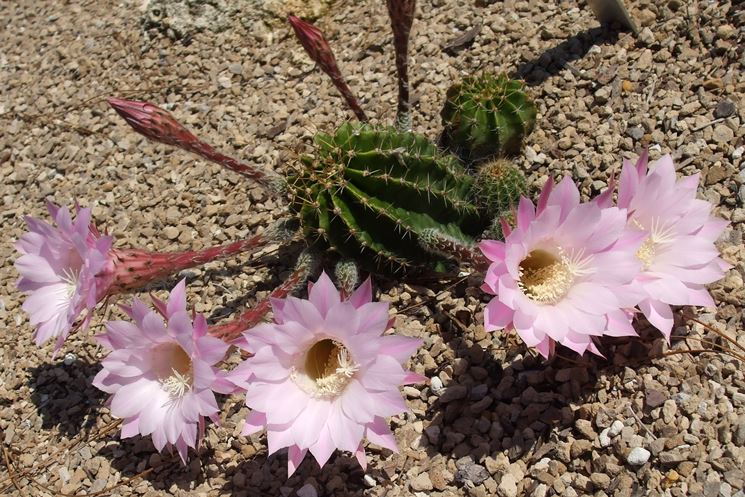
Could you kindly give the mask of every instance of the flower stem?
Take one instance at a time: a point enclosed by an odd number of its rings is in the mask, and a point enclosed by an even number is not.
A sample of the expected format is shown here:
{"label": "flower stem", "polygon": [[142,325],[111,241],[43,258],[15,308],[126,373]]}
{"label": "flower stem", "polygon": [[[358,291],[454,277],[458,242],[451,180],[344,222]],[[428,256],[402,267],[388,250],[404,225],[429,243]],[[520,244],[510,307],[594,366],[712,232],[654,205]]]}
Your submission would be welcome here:
{"label": "flower stem", "polygon": [[284,189],[284,180],[276,174],[258,167],[244,163],[220,152],[210,145],[197,137],[176,120],[170,113],[148,102],[132,101],[109,97],[108,102],[125,120],[134,130],[151,140],[161,143],[177,147],[197,155],[209,161],[216,163],[245,176],[275,192],[281,193]]}
{"label": "flower stem", "polygon": [[264,233],[252,237],[219,246],[212,247],[198,251],[191,251],[167,253],[161,253],[135,249],[112,250],[114,268],[112,276],[112,282],[108,289],[108,294],[114,294],[139,289],[154,281],[165,278],[180,271],[193,267],[241,253],[255,251],[263,247],[271,241]]}
{"label": "flower stem", "polygon": [[272,300],[285,298],[299,288],[306,280],[315,266],[315,259],[309,252],[305,251],[299,257],[294,269],[285,281],[254,307],[245,311],[232,321],[223,324],[211,326],[208,333],[227,342],[231,342],[239,338],[243,332],[261,322],[266,315],[271,310]]}
{"label": "flower stem", "polygon": [[408,131],[411,127],[408,69],[408,49],[410,33],[413,22],[416,0],[386,0],[394,38],[394,43],[398,81],[398,103],[396,123],[398,128],[403,131]]}

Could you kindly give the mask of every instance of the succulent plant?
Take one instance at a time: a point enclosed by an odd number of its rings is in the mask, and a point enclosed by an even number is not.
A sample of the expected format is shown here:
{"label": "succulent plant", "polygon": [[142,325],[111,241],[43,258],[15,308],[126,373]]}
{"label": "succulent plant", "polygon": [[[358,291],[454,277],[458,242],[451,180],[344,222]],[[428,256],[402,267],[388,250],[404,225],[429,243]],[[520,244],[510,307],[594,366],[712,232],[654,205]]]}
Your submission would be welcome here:
{"label": "succulent plant", "polygon": [[496,156],[512,155],[519,152],[523,138],[529,134],[535,124],[536,108],[522,88],[523,84],[504,75],[496,76],[489,73],[468,77],[448,90],[444,107],[441,113],[444,128],[441,139],[441,144],[459,155],[468,162],[476,162]]}
{"label": "succulent plant", "polygon": [[360,123],[345,123],[332,136],[320,132],[315,139],[317,150],[315,156],[302,156],[296,175],[290,178],[291,210],[299,216],[305,237],[321,247],[330,247],[343,256],[353,258],[367,268],[376,271],[394,271],[414,266],[444,270],[447,266],[442,255],[423,251],[418,239],[423,230],[434,229],[456,240],[471,244],[490,222],[473,201],[474,178],[467,174],[456,157],[443,153],[424,136],[387,127],[377,127]]}
{"label": "succulent plant", "polygon": [[510,212],[519,201],[520,196],[527,194],[527,185],[524,173],[510,161],[506,159],[497,159],[480,165],[476,174],[476,186],[474,192],[480,204],[491,218],[499,218]]}

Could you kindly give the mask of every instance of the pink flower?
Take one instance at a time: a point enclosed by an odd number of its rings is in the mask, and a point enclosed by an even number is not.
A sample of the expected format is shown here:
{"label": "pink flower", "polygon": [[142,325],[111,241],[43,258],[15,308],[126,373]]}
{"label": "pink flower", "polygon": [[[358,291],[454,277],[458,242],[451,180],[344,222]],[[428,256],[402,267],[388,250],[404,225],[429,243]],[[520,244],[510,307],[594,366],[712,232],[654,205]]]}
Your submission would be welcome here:
{"label": "pink flower", "polygon": [[396,442],[384,418],[406,412],[407,406],[399,391],[400,385],[422,381],[421,377],[404,369],[402,365],[422,342],[417,339],[383,334],[390,326],[387,303],[372,302],[371,285],[369,279],[344,302],[325,272],[310,289],[308,300],[291,297],[273,301],[274,323],[261,324],[245,332],[248,349],[253,355],[239,367],[244,378],[234,378],[236,384],[246,390],[246,404],[253,409],[246,421],[243,434],[248,435],[266,428],[270,455],[283,447],[289,447],[288,472],[291,476],[309,450],[322,467],[336,448],[353,452],[362,467],[367,467],[362,438],[396,452]]}
{"label": "pink flower", "polygon": [[94,378],[93,385],[105,392],[112,394],[110,405],[112,415],[123,419],[122,439],[138,435],[151,435],[155,446],[160,452],[165,445],[174,446],[185,463],[188,448],[196,446],[203,430],[205,415],[218,423],[218,407],[214,392],[229,393],[233,387],[226,384],[220,371],[212,366],[222,360],[229,346],[220,340],[207,335],[207,324],[203,314],[195,314],[193,321],[186,309],[185,284],[183,279],[172,291],[166,304],[154,298],[158,312],[151,310],[140,300],[134,299],[131,307],[123,307],[132,321],[113,321],[106,324],[107,332],[97,337],[101,344],[112,351],[102,362],[103,368]]}
{"label": "pink flower", "polygon": [[603,207],[602,202],[580,203],[578,189],[568,177],[553,189],[553,180],[546,183],[536,206],[525,197],[520,200],[516,216],[517,226],[503,242],[488,240],[481,242],[480,249],[492,263],[487,271],[482,289],[495,296],[485,308],[485,326],[488,331],[513,327],[528,346],[537,348],[544,357],[549,357],[557,341],[582,355],[586,350],[599,354],[592,337],[635,335],[628,316],[623,309],[635,306],[641,297],[629,285],[641,265],[634,255],[643,240],[638,232],[626,229],[626,211],[613,207]]}
{"label": "pink flower", "polygon": [[[31,216],[26,218],[29,229],[15,245],[21,255],[15,264],[21,275],[18,285],[19,289],[29,294],[22,308],[30,315],[30,324],[36,327],[35,340],[39,346],[51,337],[56,337],[55,354],[76,323],[86,327],[97,304],[107,296],[139,289],[156,280],[161,279],[185,269],[247,251],[258,250],[276,235],[271,231],[219,246],[210,247],[197,251],[171,252],[160,253],[134,249],[112,249],[112,237],[101,235],[91,220],[91,210],[77,207],[77,217],[73,223],[68,208],[48,203],[49,212],[55,220],[57,228]],[[82,321],[78,321],[82,312],[86,311]]]}
{"label": "pink flower", "polygon": [[726,221],[711,217],[711,203],[695,198],[699,179],[698,174],[677,180],[672,158],[667,154],[650,165],[651,172],[647,173],[648,156],[645,150],[634,167],[629,161],[624,161],[619,187],[618,206],[627,210],[629,227],[643,231],[648,236],[636,253],[642,264],[641,271],[634,280],[634,285],[643,291],[644,297],[638,305],[651,324],[658,328],[668,340],[673,326],[673,317],[670,305],[697,305],[711,307],[715,305],[705,286],[723,277],[725,271],[731,267],[720,258],[714,243],[727,225]]}
{"label": "pink flower", "polygon": [[108,254],[113,240],[108,236],[100,236],[96,230],[91,228],[91,210],[79,207],[74,222],[67,207],[59,207],[50,202],[46,205],[57,227],[32,217],[25,217],[29,231],[22,236],[15,246],[22,255],[16,260],[15,266],[21,275],[17,285],[20,290],[29,294],[22,308],[29,314],[31,325],[36,327],[34,338],[38,346],[56,336],[55,352],[59,349],[81,313],[87,310],[83,325],[87,323],[102,291],[102,284],[95,276],[112,263]]}

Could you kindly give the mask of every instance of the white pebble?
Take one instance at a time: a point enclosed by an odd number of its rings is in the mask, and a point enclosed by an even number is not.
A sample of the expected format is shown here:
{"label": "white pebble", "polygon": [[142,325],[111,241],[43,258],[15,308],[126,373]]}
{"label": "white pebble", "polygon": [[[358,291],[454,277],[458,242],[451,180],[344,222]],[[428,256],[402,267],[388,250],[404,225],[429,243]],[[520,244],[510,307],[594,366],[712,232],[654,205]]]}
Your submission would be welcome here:
{"label": "white pebble", "polygon": [[367,473],[364,477],[364,482],[366,486],[371,488],[376,486],[377,482],[376,481],[373,477],[368,474]]}
{"label": "white pebble", "polygon": [[430,385],[431,389],[434,393],[440,395],[438,394],[442,393],[443,388],[443,384],[439,377],[435,376],[431,378]]}
{"label": "white pebble", "polygon": [[64,365],[69,366],[73,364],[77,359],[77,356],[73,353],[66,353],[63,360]]}
{"label": "white pebble", "polygon": [[609,437],[610,428],[606,428],[601,431],[598,438],[601,447],[607,447],[611,445],[612,441],[610,435]]}
{"label": "white pebble", "polygon": [[647,450],[641,447],[634,447],[630,452],[627,457],[627,462],[632,465],[636,466],[640,466],[646,463],[649,459],[651,455],[650,451]]}
{"label": "white pebble", "polygon": [[611,438],[616,436],[620,434],[624,426],[623,422],[619,420],[615,420],[611,425],[609,429],[608,430],[608,434]]}

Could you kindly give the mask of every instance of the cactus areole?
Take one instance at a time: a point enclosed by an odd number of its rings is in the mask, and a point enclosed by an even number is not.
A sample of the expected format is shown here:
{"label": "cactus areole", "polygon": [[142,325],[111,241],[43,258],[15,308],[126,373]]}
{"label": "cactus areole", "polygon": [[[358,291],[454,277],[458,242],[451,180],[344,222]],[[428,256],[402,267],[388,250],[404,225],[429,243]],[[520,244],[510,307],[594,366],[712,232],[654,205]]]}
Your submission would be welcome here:
{"label": "cactus areole", "polygon": [[366,268],[378,272],[388,272],[414,268],[442,270],[448,269],[447,258],[422,250],[418,240],[423,230],[435,230],[464,243],[472,243],[490,222],[473,200],[474,178],[466,174],[456,157],[444,154],[423,135],[360,123],[345,123],[332,135],[320,133],[315,138],[317,149],[315,156],[302,156],[294,174],[288,180],[292,211],[299,216],[305,238],[321,248],[331,248],[343,256],[353,258]]}

